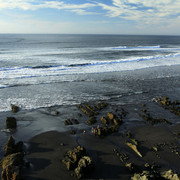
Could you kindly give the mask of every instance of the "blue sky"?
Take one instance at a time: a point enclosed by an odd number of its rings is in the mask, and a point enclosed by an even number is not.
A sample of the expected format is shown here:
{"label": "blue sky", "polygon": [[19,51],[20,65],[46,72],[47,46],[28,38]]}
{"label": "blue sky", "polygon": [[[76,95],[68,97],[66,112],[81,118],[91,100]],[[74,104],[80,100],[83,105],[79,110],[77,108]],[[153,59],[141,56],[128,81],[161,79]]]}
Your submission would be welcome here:
{"label": "blue sky", "polygon": [[0,0],[0,33],[59,33],[82,34],[145,34],[180,35],[180,0],[63,0],[65,1],[57,0]]}

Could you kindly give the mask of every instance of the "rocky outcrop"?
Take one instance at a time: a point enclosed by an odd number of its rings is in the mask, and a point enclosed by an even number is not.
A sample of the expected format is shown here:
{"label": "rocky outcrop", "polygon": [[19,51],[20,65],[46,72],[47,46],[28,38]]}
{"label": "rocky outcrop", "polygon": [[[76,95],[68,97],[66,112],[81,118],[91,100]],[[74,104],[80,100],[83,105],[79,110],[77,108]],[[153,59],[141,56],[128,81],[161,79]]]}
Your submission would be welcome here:
{"label": "rocky outcrop", "polygon": [[9,156],[7,155],[19,152],[23,152],[23,142],[21,141],[15,144],[15,141],[12,136],[10,136],[5,146],[5,156]]}
{"label": "rocky outcrop", "polygon": [[180,103],[178,100],[172,101],[167,97],[160,97],[157,99],[157,103],[158,102],[166,109],[170,110],[170,112],[175,114],[179,116],[180,116],[180,105],[179,107]]}
{"label": "rocky outcrop", "polygon": [[91,169],[92,171],[93,165],[91,158],[88,156],[84,156],[79,160],[77,168],[76,167],[74,171],[77,178],[80,179],[84,177],[86,173],[88,173]]}
{"label": "rocky outcrop", "polygon": [[15,129],[17,126],[16,118],[12,117],[7,117],[6,120],[6,127],[10,129]]}
{"label": "rocky outcrop", "polygon": [[66,152],[65,157],[62,161],[62,162],[66,167],[68,171],[73,170],[74,172],[74,176],[80,179],[86,176],[86,174],[88,174],[93,167],[93,164],[91,158],[88,156],[87,156],[85,148],[80,146],[77,146],[77,147],[73,149]]}
{"label": "rocky outcrop", "polygon": [[15,141],[11,136],[8,140],[5,146],[5,155],[0,164],[2,168],[2,172],[1,176],[2,180],[19,180],[20,178],[20,173],[19,175],[20,170],[23,165],[24,161],[23,160],[24,155],[23,148],[23,142],[19,142],[16,144],[15,145]]}

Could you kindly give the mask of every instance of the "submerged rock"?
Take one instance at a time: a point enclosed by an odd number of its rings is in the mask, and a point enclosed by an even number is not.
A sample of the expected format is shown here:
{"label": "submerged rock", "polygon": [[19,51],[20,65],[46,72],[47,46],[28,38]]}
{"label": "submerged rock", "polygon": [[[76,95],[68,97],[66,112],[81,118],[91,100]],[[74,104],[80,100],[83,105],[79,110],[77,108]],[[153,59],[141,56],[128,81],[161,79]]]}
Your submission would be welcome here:
{"label": "submerged rock", "polygon": [[10,128],[15,129],[17,126],[16,118],[12,117],[7,117],[6,120],[6,127],[12,129]]}

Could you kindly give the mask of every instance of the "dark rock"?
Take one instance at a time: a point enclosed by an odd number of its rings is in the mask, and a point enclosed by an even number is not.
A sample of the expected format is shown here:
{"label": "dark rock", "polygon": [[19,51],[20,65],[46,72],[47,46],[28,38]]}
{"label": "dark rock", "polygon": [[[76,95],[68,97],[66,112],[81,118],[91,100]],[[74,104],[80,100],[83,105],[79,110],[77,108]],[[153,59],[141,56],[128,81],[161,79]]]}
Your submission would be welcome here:
{"label": "dark rock", "polygon": [[77,178],[79,179],[83,178],[86,174],[87,173],[92,170],[93,165],[92,162],[91,158],[89,156],[85,156],[81,158],[78,163],[78,167],[74,170]]}
{"label": "dark rock", "polygon": [[7,117],[6,120],[6,127],[9,128],[15,129],[17,126],[16,118],[12,117]]}
{"label": "dark rock", "polygon": [[70,119],[68,119],[64,121],[64,124],[67,125],[72,125],[72,121],[71,123]]}
{"label": "dark rock", "polygon": [[13,113],[17,113],[19,111],[19,107],[15,105],[11,104],[11,109]]}
{"label": "dark rock", "polygon": [[76,119],[72,119],[72,120],[74,123],[75,124],[79,124],[79,121]]}
{"label": "dark rock", "polygon": [[71,130],[70,133],[71,135],[75,135],[77,133],[73,130]]}
{"label": "dark rock", "polygon": [[95,124],[97,121],[95,117],[92,117],[86,122],[90,125]]}
{"label": "dark rock", "polygon": [[24,154],[22,153],[14,153],[12,154],[11,154],[3,158],[1,162],[2,172],[2,180],[16,180],[14,179],[19,178],[19,171],[21,167],[23,164],[23,160]]}
{"label": "dark rock", "polygon": [[12,136],[10,136],[5,146],[5,156],[6,156],[10,154],[14,153],[15,145],[15,141]]}
{"label": "dark rock", "polygon": [[112,113],[110,111],[107,115],[107,117],[111,120],[113,120],[115,117],[116,116]]}
{"label": "dark rock", "polygon": [[23,150],[23,142],[21,141],[16,144],[15,145],[15,141],[12,136],[10,136],[5,146],[5,156],[6,156],[10,154],[21,152],[22,154]]}

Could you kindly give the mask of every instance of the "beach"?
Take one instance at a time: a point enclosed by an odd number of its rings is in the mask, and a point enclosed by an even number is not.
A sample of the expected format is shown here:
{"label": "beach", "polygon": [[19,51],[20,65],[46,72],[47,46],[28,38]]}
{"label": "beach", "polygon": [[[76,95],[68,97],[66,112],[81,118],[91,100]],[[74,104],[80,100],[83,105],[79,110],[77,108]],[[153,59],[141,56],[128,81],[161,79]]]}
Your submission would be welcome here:
{"label": "beach", "polygon": [[[77,178],[86,179],[110,180],[115,179],[137,179],[144,176],[148,178],[152,176],[156,179],[166,175],[179,177],[179,135],[180,131],[179,120],[180,74],[180,36],[112,35],[97,35],[29,34],[7,34],[0,36],[0,143],[0,155],[3,177],[13,175],[12,172],[24,179],[40,180],[73,179]],[[13,107],[16,112],[11,112]]]}
{"label": "beach", "polygon": [[[2,141],[1,143],[2,149],[11,134],[16,141],[23,141],[26,154],[24,158],[31,165],[28,167],[23,167],[20,172],[21,176],[25,179],[40,179],[44,180],[69,179],[76,179],[70,175],[74,171],[68,171],[62,161],[67,151],[80,145],[84,147],[91,158],[95,165],[93,171],[84,179],[105,179],[109,180],[116,179],[131,179],[135,172],[139,173],[147,169],[144,165],[148,163],[150,167],[155,164],[159,166],[158,171],[166,171],[170,169],[179,174],[180,172],[178,166],[180,162],[179,153],[179,135],[180,131],[179,116],[171,112],[168,108],[164,108],[161,103],[157,102],[159,97],[168,97],[173,102],[179,99],[179,89],[180,85],[179,76],[179,66],[168,66],[162,67],[132,71],[128,71],[102,74],[92,74],[91,78],[95,79],[95,77],[106,79],[101,85],[96,82],[91,82],[89,86],[84,82],[85,87],[91,87],[95,92],[97,85],[100,93],[102,88],[110,86],[108,94],[111,98],[107,100],[105,99],[88,100],[76,105],[58,105],[49,107],[26,110],[21,109],[16,114],[9,111],[0,113],[1,120],[4,119],[1,124],[2,125],[1,136]],[[109,112],[113,113],[118,119],[122,119],[123,122],[118,125],[118,131],[102,136],[95,135],[91,132],[92,128],[105,127],[101,120],[102,116],[106,117]],[[95,124],[89,125],[87,121],[91,118],[77,105],[96,107],[100,103],[107,105],[101,109],[96,109],[97,113],[94,116],[97,121]],[[17,128],[12,131],[6,130],[5,119],[8,115],[17,118]],[[123,96],[120,92],[119,94],[114,90],[117,86],[123,87],[127,87],[132,90]],[[141,157],[126,144],[128,142],[137,142],[137,147],[142,157]],[[132,173],[125,165],[132,162],[139,169]],[[119,157],[120,153],[125,153],[128,157],[122,162]],[[72,125],[65,125],[64,121],[68,119],[72,121]],[[79,124],[74,123],[73,119],[78,120]],[[1,150],[1,159],[5,151]],[[123,112],[127,112],[125,117]],[[149,121],[147,117],[151,116]],[[153,118],[155,123],[152,123]]]}

